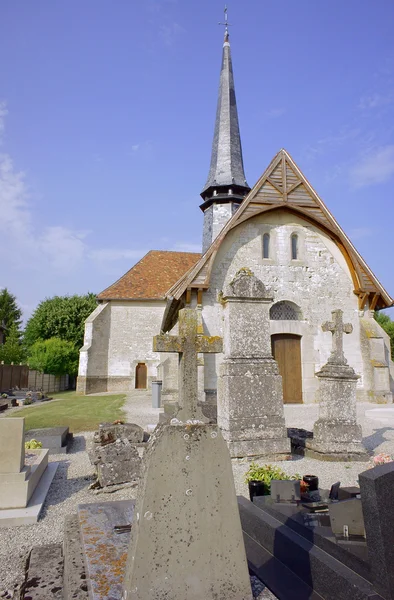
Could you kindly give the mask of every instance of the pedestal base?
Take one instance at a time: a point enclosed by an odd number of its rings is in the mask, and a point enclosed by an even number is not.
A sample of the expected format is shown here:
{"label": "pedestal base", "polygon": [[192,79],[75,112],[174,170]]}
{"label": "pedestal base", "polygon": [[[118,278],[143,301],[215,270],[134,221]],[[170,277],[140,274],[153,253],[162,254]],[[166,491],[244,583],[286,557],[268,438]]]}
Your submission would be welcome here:
{"label": "pedestal base", "polygon": [[346,461],[351,460],[368,461],[369,457],[362,443],[362,431],[361,426],[354,422],[349,424],[349,421],[319,419],[314,426],[313,439],[306,439],[306,450],[305,455],[324,460],[331,460]]}
{"label": "pedestal base", "polygon": [[226,359],[221,366],[221,374],[218,391],[218,423],[222,430],[223,436],[227,442],[231,457],[270,457],[273,461],[291,458],[291,448],[285,425],[282,390],[282,383],[277,364],[271,357],[260,359]]}

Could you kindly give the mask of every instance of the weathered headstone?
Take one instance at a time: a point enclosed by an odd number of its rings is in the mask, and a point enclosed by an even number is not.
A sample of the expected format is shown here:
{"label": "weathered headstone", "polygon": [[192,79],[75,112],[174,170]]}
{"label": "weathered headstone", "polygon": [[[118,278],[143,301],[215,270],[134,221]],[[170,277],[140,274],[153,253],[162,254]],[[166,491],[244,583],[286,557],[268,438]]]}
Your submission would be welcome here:
{"label": "weathered headstone", "polygon": [[323,331],[330,331],[333,335],[333,344],[331,354],[327,362],[316,375],[319,380],[319,419],[314,423],[313,439],[306,439],[307,453],[318,458],[329,460],[369,460],[362,442],[362,427],[357,423],[356,402],[356,384],[359,377],[347,363],[343,350],[343,333],[352,333],[352,324],[343,324],[343,310],[333,310],[332,315],[332,321],[324,323],[322,327]]}
{"label": "weathered headstone", "polygon": [[96,448],[94,461],[97,471],[97,475],[98,481],[101,487],[120,484],[139,480],[141,468],[141,458],[136,447],[127,439],[118,439],[113,442]]}
{"label": "weathered headstone", "polygon": [[144,437],[144,431],[139,425],[131,423],[101,423],[98,430],[94,433],[93,442],[89,449],[89,456],[92,463],[96,467],[98,483],[103,487],[136,481],[140,478],[141,465],[145,444],[143,443]]}
{"label": "weathered headstone", "polygon": [[220,338],[206,338],[196,332],[197,316],[193,310],[184,309],[180,311],[180,334],[175,340],[166,335],[155,338],[155,348],[177,349],[180,355],[181,408],[175,420],[158,427],[152,437],[146,457],[145,471],[137,500],[126,572],[123,599],[152,600],[168,598],[172,600],[252,600],[252,595],[236,498],[231,463],[227,447],[216,424],[203,424],[197,404],[197,353],[220,348]]}
{"label": "weathered headstone", "polygon": [[[179,335],[175,336],[164,334],[155,336],[153,347],[154,352],[175,352],[179,354],[179,409],[176,413],[176,417],[181,420],[185,420],[185,418],[198,419],[202,421],[207,421],[198,405],[198,377],[199,353],[217,353],[222,352],[222,339],[216,336],[212,337],[203,335],[202,325],[199,321],[197,311],[192,309],[181,309],[179,313]],[[185,410],[185,402],[187,402],[187,407]]]}
{"label": "weathered headstone", "polygon": [[386,600],[394,600],[394,512],[393,508],[394,486],[394,462],[390,462],[366,471],[359,475],[362,506],[364,518],[369,559],[375,588]]}
{"label": "weathered headstone", "polygon": [[221,365],[218,386],[218,423],[229,446],[231,457],[264,456],[279,459],[288,459],[291,455],[290,443],[285,425],[283,401],[282,382],[277,363],[272,356],[269,319],[269,310],[272,300],[261,281],[249,269],[241,269],[225,291],[223,299],[224,307],[224,359]]}

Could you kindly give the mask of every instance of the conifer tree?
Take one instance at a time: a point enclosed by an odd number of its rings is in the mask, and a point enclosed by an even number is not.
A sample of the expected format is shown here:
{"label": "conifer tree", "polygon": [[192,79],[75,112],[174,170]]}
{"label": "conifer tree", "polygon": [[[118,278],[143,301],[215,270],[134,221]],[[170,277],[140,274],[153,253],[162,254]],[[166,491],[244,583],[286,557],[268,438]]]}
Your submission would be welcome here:
{"label": "conifer tree", "polygon": [[7,336],[7,330],[9,330],[14,323],[19,336],[20,337],[19,331],[20,331],[22,312],[17,303],[16,297],[9,292],[7,288],[3,288],[0,292],[0,324],[4,325],[6,329],[5,334],[5,339]]}

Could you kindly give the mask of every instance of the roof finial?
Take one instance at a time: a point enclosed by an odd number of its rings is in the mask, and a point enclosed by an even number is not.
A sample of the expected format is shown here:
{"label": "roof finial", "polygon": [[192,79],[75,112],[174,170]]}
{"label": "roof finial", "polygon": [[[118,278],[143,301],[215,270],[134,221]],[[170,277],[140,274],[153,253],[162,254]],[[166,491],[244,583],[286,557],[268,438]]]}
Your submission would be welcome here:
{"label": "roof finial", "polygon": [[229,37],[228,26],[232,26],[228,23],[227,6],[228,5],[225,5],[224,10],[224,22],[219,22],[219,25],[224,25],[225,27],[224,43],[225,42],[227,42]]}

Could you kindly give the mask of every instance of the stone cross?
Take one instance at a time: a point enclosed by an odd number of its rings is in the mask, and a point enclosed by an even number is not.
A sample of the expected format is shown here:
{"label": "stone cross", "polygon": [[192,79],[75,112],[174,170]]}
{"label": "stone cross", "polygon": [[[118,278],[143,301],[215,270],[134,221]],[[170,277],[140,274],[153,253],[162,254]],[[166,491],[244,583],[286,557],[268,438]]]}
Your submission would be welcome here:
{"label": "stone cross", "polygon": [[325,322],[322,326],[322,331],[329,331],[333,334],[332,343],[332,350],[327,363],[341,365],[346,365],[347,361],[344,355],[343,348],[343,333],[350,334],[353,330],[353,326],[349,323],[343,323],[343,311],[339,309],[332,311],[332,321]]}
{"label": "stone cross", "polygon": [[198,404],[198,353],[222,353],[222,340],[219,336],[212,337],[203,335],[202,327],[199,323],[198,311],[193,309],[180,309],[179,314],[179,335],[175,336],[164,334],[153,337],[153,351],[158,352],[174,352],[179,354],[179,364],[180,368],[179,379],[179,403],[181,408],[176,417],[180,420],[195,420],[206,421]]}

